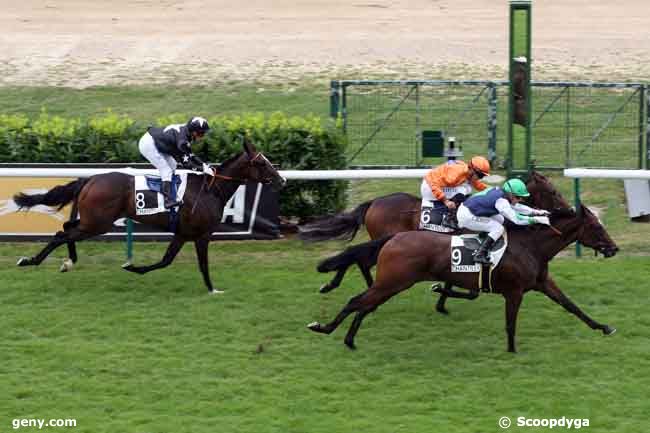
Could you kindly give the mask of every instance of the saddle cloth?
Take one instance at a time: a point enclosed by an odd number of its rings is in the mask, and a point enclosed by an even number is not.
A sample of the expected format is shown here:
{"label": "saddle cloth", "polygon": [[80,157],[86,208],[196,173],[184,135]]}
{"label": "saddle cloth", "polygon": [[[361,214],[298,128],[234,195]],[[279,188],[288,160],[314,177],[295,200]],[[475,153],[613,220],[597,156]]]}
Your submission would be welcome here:
{"label": "saddle cloth", "polygon": [[450,216],[448,209],[443,205],[436,207],[431,207],[422,205],[420,215],[419,229],[422,230],[432,231],[442,233],[449,233],[455,230],[442,224],[445,215]]}
{"label": "saddle cloth", "polygon": [[[474,262],[474,253],[480,245],[481,241],[478,234],[465,234],[451,237],[451,272],[481,272],[481,264]],[[507,247],[507,231],[503,236],[496,241],[490,253],[491,267],[493,269],[497,267]]]}
{"label": "saddle cloth", "polygon": [[[162,181],[159,176],[138,175],[134,177],[135,203],[136,215],[149,215],[164,212],[169,212],[169,210],[164,208],[164,196],[160,193]],[[182,201],[185,191],[187,183],[187,173],[173,174],[171,191],[172,199]]]}

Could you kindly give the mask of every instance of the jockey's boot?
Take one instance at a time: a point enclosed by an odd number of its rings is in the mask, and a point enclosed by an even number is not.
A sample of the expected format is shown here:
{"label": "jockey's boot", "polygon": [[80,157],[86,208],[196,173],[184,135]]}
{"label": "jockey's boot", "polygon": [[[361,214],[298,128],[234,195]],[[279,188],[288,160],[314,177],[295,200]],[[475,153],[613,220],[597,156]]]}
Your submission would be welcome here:
{"label": "jockey's boot", "polygon": [[491,237],[487,236],[486,238],[475,252],[474,259],[475,263],[490,264],[489,253],[491,249],[495,242]]}
{"label": "jockey's boot", "polygon": [[163,181],[161,187],[161,192],[164,197],[164,208],[169,209],[178,206],[182,203],[181,202],[173,201],[171,197],[171,181]]}
{"label": "jockey's boot", "polygon": [[453,215],[451,211],[442,214],[442,218],[441,225],[448,228],[455,230],[460,230],[460,228],[457,224],[456,219],[454,213]]}

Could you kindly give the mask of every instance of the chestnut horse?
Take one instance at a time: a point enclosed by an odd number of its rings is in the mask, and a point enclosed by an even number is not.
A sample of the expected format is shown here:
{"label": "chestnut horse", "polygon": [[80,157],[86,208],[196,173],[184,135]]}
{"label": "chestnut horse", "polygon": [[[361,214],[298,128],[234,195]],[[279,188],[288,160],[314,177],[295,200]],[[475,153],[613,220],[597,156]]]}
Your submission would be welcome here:
{"label": "chestnut horse", "polygon": [[[208,257],[208,246],[211,234],[215,231],[220,223],[225,205],[240,185],[248,181],[271,184],[273,188],[279,188],[286,183],[266,157],[247,141],[243,141],[244,150],[221,164],[215,171],[214,177],[203,174],[188,174],[183,206],[179,209],[178,223],[174,235],[162,260],[154,265],[137,267],[130,264],[123,266],[125,270],[141,274],[168,266],[187,241],[194,242],[200,270],[209,292],[216,293],[209,276]],[[167,230],[169,219],[168,212],[150,215],[136,215],[133,176],[121,173],[112,172],[74,181],[54,188],[44,194],[31,195],[19,194],[14,197],[15,203],[22,208],[29,208],[39,204],[62,207],[73,201],[73,210],[78,210],[80,218],[65,222],[62,231],[57,232],[43,250],[34,257],[18,259],[18,266],[39,265],[54,249],[63,244],[67,244],[73,263],[77,258],[74,242],[91,238],[110,231],[116,219],[127,217],[141,223]]]}
{"label": "chestnut horse", "polygon": [[[419,224],[421,199],[408,193],[395,193],[371,200],[361,204],[351,212],[323,218],[301,227],[300,239],[310,242],[334,239],[353,239],[361,225],[365,225],[370,236],[376,242],[369,242],[348,248],[343,252],[329,259],[324,260],[318,267],[318,272],[336,272],[334,279],[320,287],[320,293],[326,293],[339,286],[348,268],[355,264],[359,267],[369,288],[373,281],[370,269],[376,264],[379,251],[387,237],[400,232],[418,230]],[[527,182],[527,187],[531,195],[527,202],[531,206],[547,210],[569,207],[568,203],[557,191],[547,178],[538,172],[532,172]],[[445,287],[436,289],[440,296],[436,305],[436,310],[441,313],[448,314],[445,304],[448,297],[462,298],[472,300],[478,296],[478,292],[462,293],[451,290],[452,285],[448,283]]]}
{"label": "chestnut horse", "polygon": [[[548,274],[548,262],[558,253],[578,239],[586,246],[602,251],[607,256],[613,256],[618,249],[602,226],[586,207],[582,206],[577,212],[568,208],[557,209],[551,213],[551,222],[560,232],[551,227],[538,225],[508,231],[509,244],[499,265],[492,273],[493,292],[502,294],[506,304],[506,327],[509,352],[516,352],[515,341],[516,319],[524,292],[535,289],[542,292],[569,311],[577,315],[595,329],[600,329],[606,336],[615,333],[615,328],[595,322],[582,313],[557,287]],[[410,231],[399,233],[384,240],[377,260],[377,277],[370,288],[351,299],[334,320],[325,325],[315,322],[308,325],[309,329],[315,332],[328,334],[334,331],[349,314],[357,313],[343,341],[349,348],[354,349],[354,338],[365,316],[396,294],[409,288],[417,282],[430,280],[446,282],[475,291],[479,291],[477,273],[465,273],[451,272],[451,236],[444,234],[426,231]]]}

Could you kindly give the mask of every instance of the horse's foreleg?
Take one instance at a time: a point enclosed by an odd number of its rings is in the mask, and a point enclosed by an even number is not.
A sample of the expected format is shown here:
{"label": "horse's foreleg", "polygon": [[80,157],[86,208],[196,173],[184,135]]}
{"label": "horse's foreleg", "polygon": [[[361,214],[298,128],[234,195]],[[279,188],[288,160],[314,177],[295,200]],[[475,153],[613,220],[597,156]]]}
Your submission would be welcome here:
{"label": "horse's foreleg", "polygon": [[144,274],[153,270],[163,268],[171,264],[174,259],[184,244],[186,242],[177,236],[174,236],[164,256],[161,261],[152,265],[148,266],[137,267],[130,264],[123,266],[123,269],[140,274]]}
{"label": "horse's foreleg", "polygon": [[523,295],[522,291],[517,290],[504,294],[506,305],[506,330],[508,338],[508,352],[516,353],[515,341],[516,323],[518,313],[521,303]]}
{"label": "horse's foreleg", "polygon": [[608,325],[599,323],[595,321],[586,314],[565,295],[551,278],[549,276],[540,287],[536,288],[552,300],[560,305],[568,311],[576,316],[591,328],[601,330],[606,335],[610,335],[617,331],[616,329]]}
{"label": "horse's foreleg", "polygon": [[195,248],[198,260],[199,268],[202,274],[205,283],[207,287],[210,294],[223,293],[223,291],[214,289],[209,275],[208,254],[209,236],[195,240]]}

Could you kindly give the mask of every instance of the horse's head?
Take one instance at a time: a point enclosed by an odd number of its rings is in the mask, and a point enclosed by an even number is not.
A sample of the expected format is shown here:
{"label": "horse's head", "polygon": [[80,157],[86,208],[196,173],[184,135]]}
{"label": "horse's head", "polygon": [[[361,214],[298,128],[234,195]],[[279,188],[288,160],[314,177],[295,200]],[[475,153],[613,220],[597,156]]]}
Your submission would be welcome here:
{"label": "horse's head", "polygon": [[611,238],[597,216],[593,214],[589,208],[581,204],[579,212],[580,216],[583,221],[581,231],[578,236],[578,241],[582,244],[593,249],[598,252],[601,252],[606,258],[613,256],[620,250]]}
{"label": "horse's head", "polygon": [[604,227],[596,216],[586,207],[582,205],[577,216],[574,210],[570,208],[568,203],[547,178],[541,174],[533,171],[530,175],[529,179],[527,183],[527,188],[530,194],[529,203],[535,207],[551,211],[553,217],[580,217],[581,223],[577,237],[577,241],[584,245],[602,253],[606,257],[610,257],[616,254],[619,249],[609,235]]}
{"label": "horse's head", "polygon": [[234,161],[240,177],[244,179],[265,184],[270,184],[274,190],[278,190],[285,185],[286,179],[281,176],[268,159],[264,156],[262,152],[258,152],[252,143],[245,139],[243,144],[244,152]]}
{"label": "horse's head", "polygon": [[552,224],[557,226],[562,232],[573,225],[577,231],[576,240],[585,246],[603,254],[606,258],[614,256],[619,250],[614,241],[611,239],[606,230],[597,217],[586,206],[581,205],[578,213],[572,208],[557,208],[552,210],[550,216]]}

